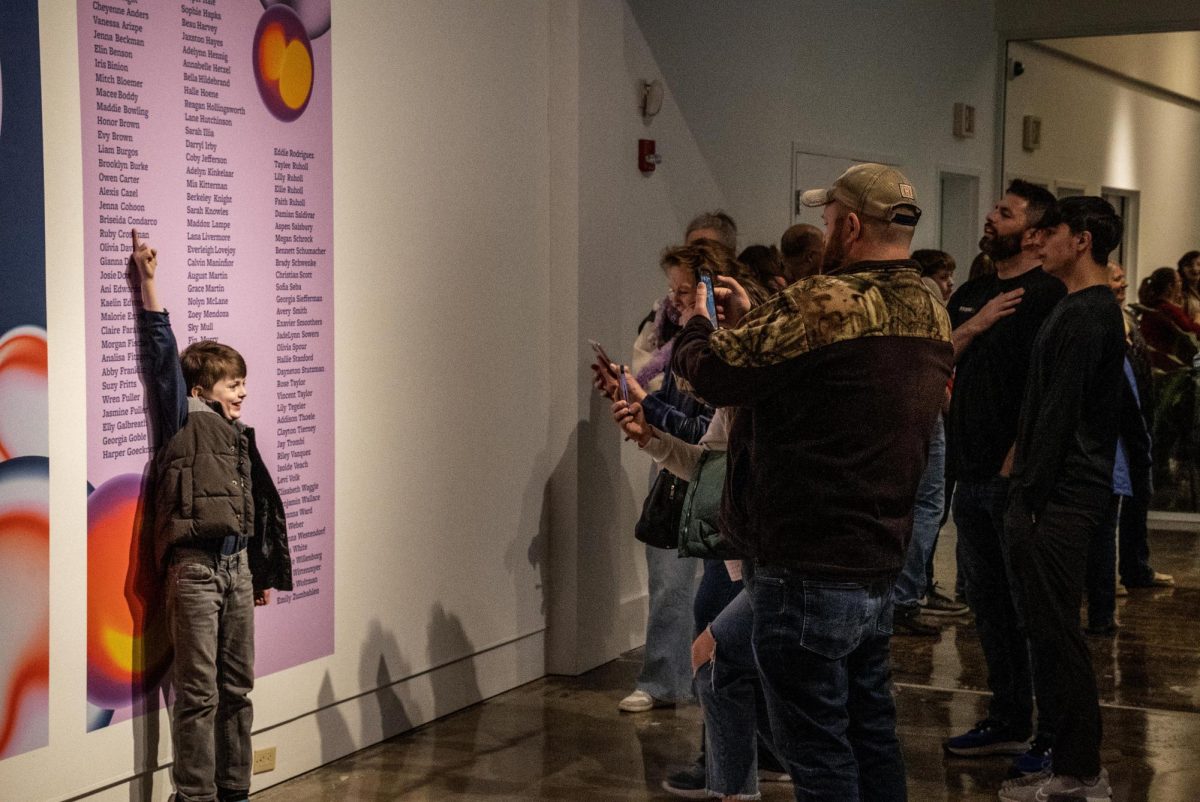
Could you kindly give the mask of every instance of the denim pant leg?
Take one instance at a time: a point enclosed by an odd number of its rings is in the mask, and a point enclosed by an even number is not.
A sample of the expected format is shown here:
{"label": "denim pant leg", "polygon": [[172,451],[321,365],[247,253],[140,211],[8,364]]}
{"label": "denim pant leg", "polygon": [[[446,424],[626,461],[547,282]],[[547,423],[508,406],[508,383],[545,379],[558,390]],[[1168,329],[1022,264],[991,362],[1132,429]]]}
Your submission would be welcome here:
{"label": "denim pant leg", "polygon": [[874,631],[867,633],[862,645],[851,654],[848,661],[850,727],[849,736],[858,764],[861,795],[862,800],[904,800],[906,796],[906,776],[896,730],[896,707],[891,690],[890,645],[893,606],[889,598]]}
{"label": "denim pant leg", "polygon": [[217,556],[197,550],[175,549],[167,579],[167,607],[169,632],[174,648],[173,686],[175,699],[171,711],[174,758],[172,771],[178,802],[209,802],[216,797],[216,764],[214,730],[217,695],[217,667],[220,616],[224,602],[225,581],[217,567]]}
{"label": "denim pant leg", "polygon": [[1120,496],[1114,495],[1104,512],[1102,519],[1092,534],[1088,544],[1086,563],[1087,622],[1089,627],[1097,629],[1107,628],[1115,623],[1116,543],[1116,531]]}
{"label": "denim pant leg", "polygon": [[697,560],[678,557],[676,551],[646,546],[648,574],[649,607],[642,669],[637,680],[637,688],[660,700],[672,702],[688,701],[692,698],[691,647],[694,626],[692,605],[696,587]]}
{"label": "denim pant leg", "polygon": [[769,722],[754,660],[752,638],[754,618],[748,591],[740,592],[709,627],[715,642],[713,659],[701,665],[696,672],[696,691],[705,717],[707,788],[710,793],[745,799],[758,799],[756,730],[769,730]]}
{"label": "denim pant leg", "polygon": [[1135,487],[1133,497],[1125,497],[1121,500],[1119,519],[1119,571],[1122,584],[1133,587],[1148,584],[1153,578],[1154,572],[1149,563],[1149,552],[1147,526],[1147,518],[1150,502],[1149,486],[1147,482],[1144,487]]}
{"label": "denim pant leg", "polygon": [[988,670],[988,685],[993,694],[989,707],[988,718],[1008,730],[1013,739],[1027,738],[1032,730],[1033,704],[1032,670],[1027,640],[1019,619],[1014,593],[1016,589],[1003,530],[1003,515],[1007,497],[1007,480],[998,477],[984,482],[959,480],[955,489],[954,516],[958,534],[960,569],[965,575],[968,601],[976,619],[976,625]]}
{"label": "denim pant leg", "polygon": [[895,585],[895,606],[902,608],[915,608],[926,592],[927,566],[936,543],[942,520],[945,490],[945,440],[942,420],[939,415],[929,448],[927,465],[919,484],[914,506],[912,535],[907,550],[905,563]]}
{"label": "denim pant leg", "polygon": [[892,592],[889,582],[874,585],[806,579],[778,566],[759,565],[750,592],[754,613],[753,641],[755,657],[769,713],[774,743],[792,778],[797,800],[819,800],[901,802],[906,799],[905,773],[895,729],[895,708],[890,696],[887,648],[891,623]]}
{"label": "denim pant leg", "polygon": [[219,657],[217,665],[218,699],[215,726],[216,783],[219,789],[230,791],[248,791],[251,783],[252,757],[251,735],[253,710],[249,696],[254,684],[254,602],[253,585],[246,551],[223,559],[228,584],[224,606],[219,617]]}
{"label": "denim pant leg", "polygon": [[743,585],[742,580],[732,581],[723,560],[703,559],[703,573],[693,603],[693,611],[694,625],[693,636],[697,636],[715,620],[718,616],[738,595],[742,591]]}

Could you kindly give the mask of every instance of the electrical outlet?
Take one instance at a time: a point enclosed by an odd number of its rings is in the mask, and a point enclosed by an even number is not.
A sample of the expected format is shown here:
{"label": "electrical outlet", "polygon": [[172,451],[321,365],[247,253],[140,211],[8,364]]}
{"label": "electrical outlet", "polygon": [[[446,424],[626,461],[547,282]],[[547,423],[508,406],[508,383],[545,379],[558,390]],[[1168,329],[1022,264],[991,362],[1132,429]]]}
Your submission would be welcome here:
{"label": "electrical outlet", "polygon": [[252,773],[257,774],[274,771],[276,763],[276,748],[272,746],[267,748],[254,750],[253,754]]}

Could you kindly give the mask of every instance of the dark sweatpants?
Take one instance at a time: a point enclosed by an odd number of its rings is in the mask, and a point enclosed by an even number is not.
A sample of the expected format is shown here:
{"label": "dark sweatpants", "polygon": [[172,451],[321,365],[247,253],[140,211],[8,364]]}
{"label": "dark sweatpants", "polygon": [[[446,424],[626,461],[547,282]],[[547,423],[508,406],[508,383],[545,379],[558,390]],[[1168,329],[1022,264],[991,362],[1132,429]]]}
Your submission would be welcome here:
{"label": "dark sweatpants", "polygon": [[1080,608],[1085,580],[1089,540],[1101,523],[1105,510],[1069,506],[1050,502],[1035,521],[1019,492],[1012,492],[1005,527],[1010,540],[1010,560],[1024,600],[1024,618],[1035,661],[1046,670],[1045,693],[1052,698],[1043,700],[1039,688],[1039,704],[1053,710],[1055,738],[1052,756],[1054,773],[1091,779],[1100,772],[1101,721],[1095,677],[1089,653],[1080,626]]}

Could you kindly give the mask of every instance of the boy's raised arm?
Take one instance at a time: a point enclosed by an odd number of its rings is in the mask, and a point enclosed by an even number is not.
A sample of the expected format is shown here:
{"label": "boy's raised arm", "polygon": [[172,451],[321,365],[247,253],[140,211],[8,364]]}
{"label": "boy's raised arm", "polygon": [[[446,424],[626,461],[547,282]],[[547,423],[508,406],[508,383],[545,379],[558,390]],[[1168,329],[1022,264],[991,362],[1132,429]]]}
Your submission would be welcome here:
{"label": "boy's raised arm", "polygon": [[180,365],[178,347],[171,328],[169,318],[157,295],[155,274],[157,269],[157,252],[142,241],[134,229],[132,259],[136,272],[143,308],[138,312],[141,346],[141,373],[148,392],[152,426],[157,435],[156,443],[161,445],[182,428],[187,419],[187,392]]}

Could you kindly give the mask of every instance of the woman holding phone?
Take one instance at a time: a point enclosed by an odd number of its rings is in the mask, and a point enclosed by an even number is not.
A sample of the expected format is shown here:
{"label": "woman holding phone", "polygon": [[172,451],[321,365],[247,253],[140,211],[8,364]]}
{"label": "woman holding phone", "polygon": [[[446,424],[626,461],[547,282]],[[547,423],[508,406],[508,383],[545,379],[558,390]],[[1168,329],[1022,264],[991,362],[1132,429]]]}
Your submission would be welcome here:
{"label": "woman holding phone", "polygon": [[[741,589],[741,583],[732,581],[721,560],[705,560],[703,579],[693,598],[695,567],[691,560],[680,560],[673,551],[646,547],[650,599],[643,667],[633,692],[620,701],[622,711],[636,712],[691,699],[691,642]],[[649,394],[628,369],[600,355],[593,367],[596,387],[612,401],[623,400],[638,405],[650,425],[689,444],[698,443],[710,425],[714,411],[698,399],[680,390],[669,370],[665,371],[662,388]],[[745,288],[756,304],[770,294],[725,248],[702,240],[691,245],[666,248],[659,260],[668,284],[667,300],[677,320],[680,313],[690,313],[703,274],[733,277]],[[622,398],[619,375],[625,375],[627,397]],[[670,347],[663,349],[665,366],[670,364]]]}

